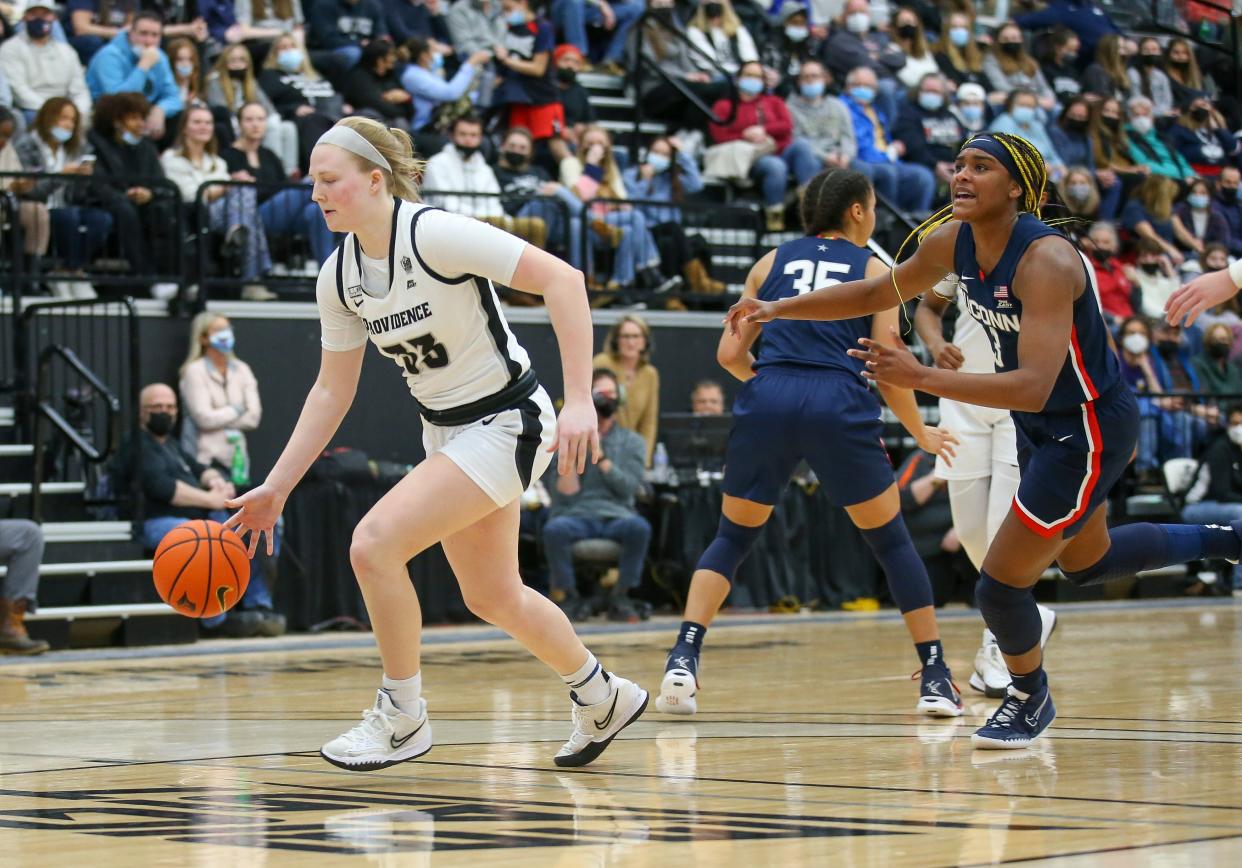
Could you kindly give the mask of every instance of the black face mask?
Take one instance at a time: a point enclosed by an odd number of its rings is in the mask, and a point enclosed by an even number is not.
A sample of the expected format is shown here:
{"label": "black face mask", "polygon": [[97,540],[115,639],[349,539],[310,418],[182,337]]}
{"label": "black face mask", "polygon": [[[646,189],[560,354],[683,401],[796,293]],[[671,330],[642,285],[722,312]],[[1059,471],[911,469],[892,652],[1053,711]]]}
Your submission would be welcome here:
{"label": "black face mask", "polygon": [[1210,113],[1208,109],[1201,107],[1194,107],[1190,113],[1190,118],[1195,122],[1201,124],[1207,121],[1210,117]]}
{"label": "black face mask", "polygon": [[1071,66],[1077,63],[1078,57],[1078,53],[1070,53],[1063,56],[1061,60],[1061,66]]}
{"label": "black face mask", "polygon": [[1238,198],[1238,188],[1229,188],[1221,187],[1219,190],[1219,194],[1221,199],[1226,202],[1235,202]]}
{"label": "black face mask", "polygon": [[1121,125],[1121,117],[1101,117],[1101,122],[1109,129],[1115,131],[1120,129]]}
{"label": "black face mask", "polygon": [[723,14],[724,8],[722,3],[716,2],[708,2],[703,5],[704,12],[709,19],[721,17]]}
{"label": "black face mask", "polygon": [[1167,340],[1161,340],[1156,342],[1157,349],[1162,356],[1171,356],[1176,354],[1181,346],[1178,340]]}
{"label": "black face mask", "polygon": [[1098,248],[1093,248],[1091,252],[1091,257],[1098,262],[1103,263],[1107,261],[1111,258],[1112,254],[1111,252]]}
{"label": "black face mask", "polygon": [[1003,42],[998,44],[1000,51],[1012,57],[1016,57],[1020,55],[1023,47],[1021,42]]}
{"label": "black face mask", "polygon": [[1088,121],[1081,119],[1074,119],[1066,118],[1063,124],[1064,129],[1070,132],[1079,133],[1084,133],[1088,127]]}
{"label": "black face mask", "polygon": [[50,34],[52,26],[50,21],[42,18],[36,18],[26,21],[26,31],[29,37],[36,40],[42,39]]}
{"label": "black face mask", "polygon": [[576,70],[569,68],[558,68],[556,72],[557,80],[561,83],[567,85],[573,85],[576,81]]}
{"label": "black face mask", "polygon": [[159,437],[165,437],[171,432],[175,423],[173,415],[168,413],[159,412],[157,413],[151,413],[148,417],[146,428],[152,435]]}
{"label": "black face mask", "polygon": [[526,163],[526,156],[518,152],[508,151],[504,151],[501,156],[504,163],[511,168],[518,169],[524,167]]}
{"label": "black face mask", "polygon": [[906,24],[908,25],[902,25],[896,28],[896,33],[901,39],[912,40],[917,37],[919,30],[918,26]]}
{"label": "black face mask", "polygon": [[675,10],[671,7],[663,7],[652,10],[652,16],[663,21],[671,23],[675,20]]}
{"label": "black face mask", "polygon": [[1139,55],[1138,62],[1142,66],[1153,67],[1158,66],[1162,60],[1162,55],[1154,54]]}
{"label": "black face mask", "polygon": [[617,398],[604,395],[600,393],[593,393],[593,402],[599,418],[604,419],[611,418],[617,410],[619,402]]}
{"label": "black face mask", "polygon": [[1160,271],[1160,267],[1159,263],[1146,262],[1148,263],[1141,263],[1139,268],[1149,275],[1157,275]]}
{"label": "black face mask", "polygon": [[1188,70],[1190,66],[1190,60],[1184,60],[1178,61],[1168,60],[1169,65],[1176,69],[1183,71]]}
{"label": "black face mask", "polygon": [[469,160],[473,155],[479,151],[479,146],[471,146],[455,145],[456,149],[463,160]]}
{"label": "black face mask", "polygon": [[1206,344],[1206,351],[1209,357],[1218,360],[1227,358],[1231,350],[1231,344],[1222,342],[1215,342]]}
{"label": "black face mask", "polygon": [[229,69],[228,73],[230,77],[236,80],[242,80],[245,78],[247,70],[245,69]]}

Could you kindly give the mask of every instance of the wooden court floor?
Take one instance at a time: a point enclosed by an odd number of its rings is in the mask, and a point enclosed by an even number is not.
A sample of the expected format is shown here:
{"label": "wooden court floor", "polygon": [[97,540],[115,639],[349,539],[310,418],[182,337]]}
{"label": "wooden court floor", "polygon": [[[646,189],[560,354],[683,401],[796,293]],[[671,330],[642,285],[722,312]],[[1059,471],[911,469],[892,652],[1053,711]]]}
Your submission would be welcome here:
{"label": "wooden court floor", "polygon": [[[378,659],[366,636],[295,638],[280,645],[199,645],[171,656],[75,653],[28,663],[0,662],[0,866],[282,866],[286,865],[471,866],[934,866],[1021,863],[1094,866],[1242,866],[1242,605],[1154,603],[1066,606],[1049,654],[1059,718],[1037,750],[1013,753],[973,752],[968,734],[995,703],[968,692],[968,714],[956,722],[915,717],[914,655],[893,616],[853,615],[726,617],[709,633],[699,716],[690,722],[649,712],[588,769],[559,771],[550,759],[568,732],[567,698],[554,679],[511,642],[477,630],[430,631],[423,672],[437,745],[424,759],[374,773],[344,773],[318,759],[318,744],[352,724],[374,697]],[[656,688],[671,623],[589,636],[605,664]],[[949,660],[964,688],[980,627],[969,612],[942,620]]]}

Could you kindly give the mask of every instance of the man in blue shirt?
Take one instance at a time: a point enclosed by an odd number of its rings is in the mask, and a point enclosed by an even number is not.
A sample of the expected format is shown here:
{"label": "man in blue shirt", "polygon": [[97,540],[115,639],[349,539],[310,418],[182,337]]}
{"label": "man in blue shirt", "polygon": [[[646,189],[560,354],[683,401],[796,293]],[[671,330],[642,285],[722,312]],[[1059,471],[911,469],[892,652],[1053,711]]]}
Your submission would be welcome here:
{"label": "man in blue shirt", "polygon": [[1242,202],[1239,197],[1239,188],[1242,183],[1242,172],[1237,167],[1225,166],[1219,176],[1214,205],[1226,217],[1230,231],[1229,252],[1232,257],[1242,257]]}
{"label": "man in blue shirt", "polygon": [[163,24],[161,14],[155,11],[143,11],[138,13],[128,31],[122,31],[94,55],[86,71],[86,81],[94,100],[104,95],[130,92],[141,93],[152,105],[147,118],[147,134],[157,141],[164,138],[167,125],[181,114],[183,101],[166,54],[159,47],[162,36]]}

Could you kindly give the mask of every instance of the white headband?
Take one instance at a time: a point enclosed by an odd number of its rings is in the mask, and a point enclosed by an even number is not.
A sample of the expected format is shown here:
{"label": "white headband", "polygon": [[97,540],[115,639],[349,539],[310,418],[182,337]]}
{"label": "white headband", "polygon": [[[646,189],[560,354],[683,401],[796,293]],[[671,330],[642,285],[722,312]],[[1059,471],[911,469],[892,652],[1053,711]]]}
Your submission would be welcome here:
{"label": "white headband", "polygon": [[329,144],[337,146],[365,159],[390,172],[392,171],[390,164],[368,140],[352,128],[348,126],[338,124],[330,129],[319,138],[316,145]]}

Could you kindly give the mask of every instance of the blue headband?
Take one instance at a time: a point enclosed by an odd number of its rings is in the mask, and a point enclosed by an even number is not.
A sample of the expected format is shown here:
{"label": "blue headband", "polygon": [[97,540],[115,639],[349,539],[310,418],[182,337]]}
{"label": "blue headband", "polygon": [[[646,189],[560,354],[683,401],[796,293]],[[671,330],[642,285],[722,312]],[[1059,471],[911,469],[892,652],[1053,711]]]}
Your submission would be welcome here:
{"label": "blue headband", "polygon": [[981,150],[998,161],[1010,175],[1012,179],[1025,189],[1027,185],[1024,179],[1008,149],[990,134],[982,133],[974,136],[967,140],[962,147],[963,151],[969,148]]}

